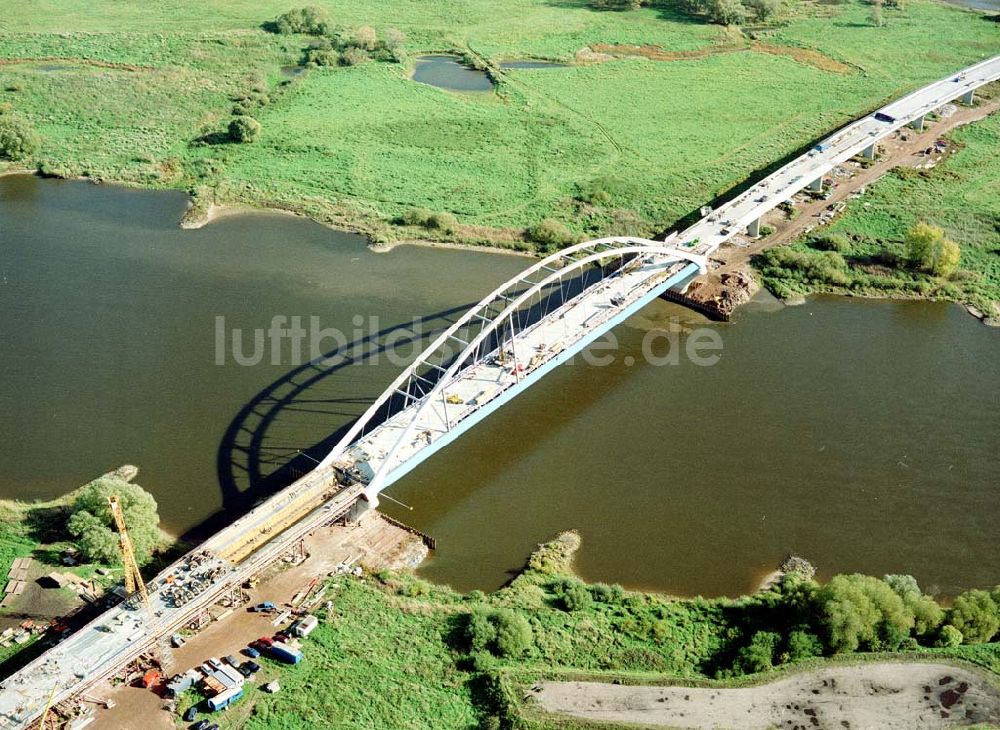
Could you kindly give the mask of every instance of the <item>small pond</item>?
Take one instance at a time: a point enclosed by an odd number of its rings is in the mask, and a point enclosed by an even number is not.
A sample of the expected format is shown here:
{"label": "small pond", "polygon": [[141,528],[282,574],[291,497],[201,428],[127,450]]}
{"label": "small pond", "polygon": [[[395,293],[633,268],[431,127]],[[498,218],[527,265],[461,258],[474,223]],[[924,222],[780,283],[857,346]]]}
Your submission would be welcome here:
{"label": "small pond", "polygon": [[430,55],[417,58],[412,80],[451,91],[468,92],[484,92],[493,90],[493,83],[486,73],[463,65],[456,56],[448,55]]}

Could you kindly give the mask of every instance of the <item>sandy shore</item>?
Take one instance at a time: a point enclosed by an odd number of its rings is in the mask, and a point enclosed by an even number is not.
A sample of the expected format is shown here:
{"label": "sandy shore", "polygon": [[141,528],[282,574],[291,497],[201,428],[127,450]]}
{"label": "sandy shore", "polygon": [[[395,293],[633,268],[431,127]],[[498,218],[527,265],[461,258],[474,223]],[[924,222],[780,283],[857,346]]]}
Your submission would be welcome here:
{"label": "sandy shore", "polygon": [[1000,690],[995,681],[970,668],[942,663],[904,662],[881,662],[827,667],[793,674],[759,686],[732,688],[628,686],[594,682],[544,682],[535,687],[535,705],[546,712],[605,722],[618,722],[677,728],[726,728],[752,730],[781,727],[904,730],[916,728],[950,728],[975,724],[1000,722]]}

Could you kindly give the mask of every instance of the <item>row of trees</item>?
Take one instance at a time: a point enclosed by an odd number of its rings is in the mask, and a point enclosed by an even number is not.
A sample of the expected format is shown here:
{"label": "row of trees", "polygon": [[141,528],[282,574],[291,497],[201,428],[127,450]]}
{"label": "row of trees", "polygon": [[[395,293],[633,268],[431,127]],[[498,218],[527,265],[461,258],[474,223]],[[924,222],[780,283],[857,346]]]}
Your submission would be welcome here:
{"label": "row of trees", "polygon": [[[712,22],[727,25],[738,25],[750,20],[757,22],[763,22],[772,18],[781,8],[781,0],[677,0],[676,6],[688,13],[706,18]],[[643,5],[654,4],[648,0],[590,0],[589,6],[598,10],[624,11],[637,9]]]}

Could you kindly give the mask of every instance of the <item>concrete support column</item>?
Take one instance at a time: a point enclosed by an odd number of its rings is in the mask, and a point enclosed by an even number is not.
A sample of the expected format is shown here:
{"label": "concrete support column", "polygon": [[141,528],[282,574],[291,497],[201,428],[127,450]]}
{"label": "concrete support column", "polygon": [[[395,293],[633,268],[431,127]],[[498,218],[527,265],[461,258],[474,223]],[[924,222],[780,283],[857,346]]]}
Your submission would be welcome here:
{"label": "concrete support column", "polygon": [[876,144],[874,143],[862,150],[862,156],[866,159],[871,160],[875,159],[876,153]]}
{"label": "concrete support column", "polygon": [[973,89],[965,93],[961,98],[962,103],[966,105],[973,105],[975,90]]}
{"label": "concrete support column", "polygon": [[910,122],[909,126],[919,132],[922,132],[924,128],[925,115],[921,115],[920,117]]}
{"label": "concrete support column", "polygon": [[747,227],[747,234],[751,237],[755,238],[759,236],[760,223],[760,219],[757,218],[750,223]]}
{"label": "concrete support column", "polygon": [[822,192],[823,177],[821,176],[811,182],[807,187],[808,190],[814,192]]}

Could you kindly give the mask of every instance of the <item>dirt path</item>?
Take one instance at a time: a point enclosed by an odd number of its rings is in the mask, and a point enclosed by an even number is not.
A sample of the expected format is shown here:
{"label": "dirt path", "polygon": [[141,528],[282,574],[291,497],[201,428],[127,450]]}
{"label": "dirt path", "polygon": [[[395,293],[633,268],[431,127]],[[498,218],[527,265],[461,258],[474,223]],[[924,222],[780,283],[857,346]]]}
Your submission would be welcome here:
{"label": "dirt path", "polygon": [[[256,587],[249,591],[249,606],[269,599],[282,608],[315,577],[322,578],[346,560],[371,569],[416,567],[428,553],[420,538],[382,519],[378,513],[369,512],[355,525],[321,528],[306,538],[305,547],[309,556],[305,562],[293,567],[279,565],[264,573]],[[214,610],[217,618],[173,652],[172,674],[182,673],[210,658],[236,654],[252,640],[275,633],[277,629],[271,623],[272,615],[249,613],[243,605],[229,612],[217,606]],[[114,688],[104,684],[89,693],[96,699],[111,698],[117,704],[112,710],[98,710],[95,723],[88,726],[95,730],[174,730],[176,716],[164,710],[165,702],[151,690],[123,685]]]}
{"label": "dirt path", "polygon": [[828,210],[874,182],[896,167],[903,166],[914,167],[937,163],[952,151],[950,147],[943,153],[923,154],[944,134],[958,127],[981,119],[1000,110],[1000,98],[992,98],[972,107],[956,106],[955,113],[936,122],[927,122],[923,132],[905,128],[879,144],[880,155],[875,163],[866,169],[856,162],[850,161],[839,166],[835,172],[827,175],[835,184],[828,200],[813,200],[803,193],[797,194],[795,207],[800,213],[790,221],[782,210],[775,209],[763,217],[762,224],[775,228],[774,234],[756,240],[738,236],[733,243],[725,245],[713,255],[709,272],[693,281],[686,294],[696,301],[730,310],[749,300],[757,288],[750,271],[750,258],[766,249],[788,244],[819,225]]}
{"label": "dirt path", "polygon": [[886,662],[829,667],[794,675],[761,686],[737,689],[631,686],[585,682],[543,682],[535,697],[538,704],[545,711],[594,720],[688,728],[716,728],[809,730],[813,728],[912,730],[919,728],[954,728],[980,723],[1000,723],[1000,689],[977,671],[947,664]]}

